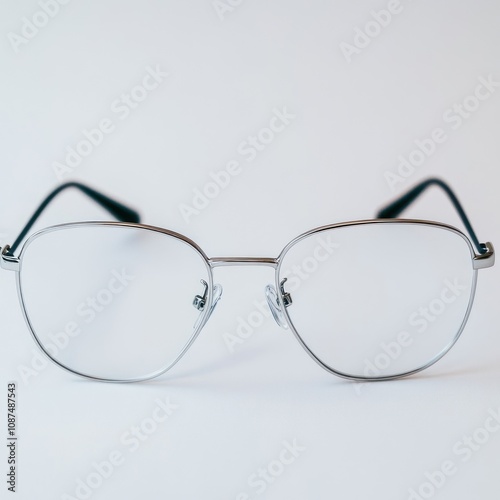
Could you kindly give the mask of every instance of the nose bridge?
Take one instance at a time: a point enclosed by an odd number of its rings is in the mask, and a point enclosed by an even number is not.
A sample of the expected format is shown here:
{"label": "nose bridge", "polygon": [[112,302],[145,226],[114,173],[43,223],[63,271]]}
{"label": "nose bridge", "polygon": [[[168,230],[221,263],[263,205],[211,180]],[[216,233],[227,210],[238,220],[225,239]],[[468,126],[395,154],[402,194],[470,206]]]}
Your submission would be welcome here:
{"label": "nose bridge", "polygon": [[212,268],[218,267],[233,266],[261,266],[272,267],[276,269],[278,265],[278,258],[256,257],[215,257],[209,259],[209,263]]}

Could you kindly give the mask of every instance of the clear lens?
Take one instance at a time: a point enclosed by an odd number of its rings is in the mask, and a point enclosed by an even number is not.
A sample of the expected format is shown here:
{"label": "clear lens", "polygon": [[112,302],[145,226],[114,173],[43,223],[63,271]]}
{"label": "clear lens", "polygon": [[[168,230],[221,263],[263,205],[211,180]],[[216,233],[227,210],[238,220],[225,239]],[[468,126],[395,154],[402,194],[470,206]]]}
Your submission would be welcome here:
{"label": "clear lens", "polygon": [[35,336],[44,349],[54,360],[73,371],[92,377],[115,380],[126,380],[148,378],[166,369],[174,363],[197,333],[196,328],[203,323],[210,308],[206,306],[202,313],[192,305],[196,295],[203,295],[204,287],[200,280],[205,280],[212,291],[212,277],[207,262],[196,249],[180,239],[153,230],[113,225],[78,225],[43,233],[28,242],[23,250],[21,258],[20,284],[25,310]]}
{"label": "clear lens", "polygon": [[476,273],[473,269],[470,244],[459,233],[436,226],[410,223],[375,223],[340,227],[315,233],[297,241],[286,251],[279,269],[279,282],[287,278],[283,288],[291,294],[293,302],[286,310],[289,321],[308,349],[328,368],[347,376],[376,378],[400,375],[420,369],[433,362],[449,350],[464,327],[474,294]]}

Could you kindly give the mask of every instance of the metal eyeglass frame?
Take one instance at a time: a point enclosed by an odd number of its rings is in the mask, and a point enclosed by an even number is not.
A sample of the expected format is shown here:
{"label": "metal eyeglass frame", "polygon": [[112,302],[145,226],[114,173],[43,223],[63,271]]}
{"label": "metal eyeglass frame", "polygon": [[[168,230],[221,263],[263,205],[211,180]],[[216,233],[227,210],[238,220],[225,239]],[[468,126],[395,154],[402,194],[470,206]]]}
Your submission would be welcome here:
{"label": "metal eyeglass frame", "polygon": [[[136,211],[81,183],[69,182],[58,187],[45,198],[18,236],[12,245],[6,245],[0,249],[0,268],[16,272],[17,277],[16,281],[19,298],[24,317],[35,342],[48,358],[62,368],[74,374],[95,380],[113,382],[137,382],[157,377],[172,368],[184,355],[196,339],[210,317],[222,293],[222,288],[218,285],[214,286],[213,271],[216,267],[229,266],[267,266],[275,269],[275,288],[270,286],[266,287],[266,296],[273,316],[279,326],[290,329],[307,353],[323,368],[330,373],[346,379],[357,381],[377,381],[399,379],[419,372],[434,364],[446,354],[457,341],[465,327],[472,307],[477,280],[477,271],[494,266],[495,254],[492,243],[480,243],[462,206],[450,187],[440,179],[432,178],[422,182],[378,212],[376,219],[359,220],[328,225],[315,228],[300,235],[287,244],[277,258],[241,257],[208,257],[205,253],[195,242],[183,235],[160,227],[141,224],[139,215]],[[471,295],[465,317],[457,333],[450,343],[437,355],[422,367],[400,374],[370,377],[354,376],[337,371],[326,364],[308,347],[296,329],[287,311],[288,306],[292,303],[291,296],[285,291],[284,284],[286,280],[280,280],[280,271],[283,258],[291,247],[303,239],[317,233],[336,228],[371,224],[407,224],[436,227],[450,231],[462,237],[469,246],[474,272]],[[193,305],[202,313],[191,337],[175,360],[167,367],[145,377],[123,380],[119,380],[97,377],[76,371],[66,366],[50,355],[38,338],[32,325],[26,308],[20,281],[20,273],[24,251],[30,242],[45,233],[78,226],[105,226],[134,228],[161,233],[180,240],[194,249],[203,259],[207,267],[209,283],[203,282],[205,289],[203,296],[196,296]],[[35,233],[26,240],[18,255],[14,254],[26,237],[34,224],[51,201],[60,193],[69,188],[76,188],[96,202],[116,218],[120,222],[92,221],[70,223],[47,227]],[[448,196],[458,213],[467,231],[469,237],[455,227],[438,222],[416,219],[402,219],[396,218],[430,186],[440,187]]]}

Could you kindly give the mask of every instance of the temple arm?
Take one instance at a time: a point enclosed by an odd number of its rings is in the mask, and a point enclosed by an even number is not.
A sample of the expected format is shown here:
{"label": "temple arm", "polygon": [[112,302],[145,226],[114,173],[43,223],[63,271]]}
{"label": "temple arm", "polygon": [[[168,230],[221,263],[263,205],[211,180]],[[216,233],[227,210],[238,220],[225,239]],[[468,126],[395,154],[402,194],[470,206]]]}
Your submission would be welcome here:
{"label": "temple arm", "polygon": [[9,255],[13,255],[13,253],[24,239],[34,224],[51,201],[59,194],[63,191],[69,188],[76,188],[82,192],[106,210],[117,219],[122,222],[127,222],[140,223],[140,215],[134,210],[122,204],[83,184],[76,182],[68,182],[60,186],[50,193],[43,201],[23,229],[8,251]]}
{"label": "temple arm", "polygon": [[441,179],[431,178],[422,182],[393,202],[378,212],[377,218],[396,218],[407,208],[428,188],[432,186],[437,186],[444,190],[452,202],[469,234],[471,239],[479,254],[485,254],[488,250],[485,244],[480,243],[474,230],[461,204],[456,196],[449,186]]}

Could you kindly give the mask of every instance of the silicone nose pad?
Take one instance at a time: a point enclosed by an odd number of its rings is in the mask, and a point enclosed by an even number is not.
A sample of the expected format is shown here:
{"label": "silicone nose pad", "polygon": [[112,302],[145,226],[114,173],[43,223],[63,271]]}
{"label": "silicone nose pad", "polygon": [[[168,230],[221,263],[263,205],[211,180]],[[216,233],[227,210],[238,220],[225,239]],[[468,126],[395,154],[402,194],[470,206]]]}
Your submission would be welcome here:
{"label": "silicone nose pad", "polygon": [[195,331],[199,328],[203,321],[204,325],[208,321],[211,316],[221,297],[223,292],[223,288],[220,284],[216,284],[213,288],[213,292],[212,303],[207,314],[205,319],[203,320],[204,316],[204,306],[201,311],[199,316],[193,328]]}
{"label": "silicone nose pad", "polygon": [[277,324],[283,328],[287,329],[288,327],[282,310],[279,303],[278,295],[274,286],[270,285],[265,287],[265,292],[268,304],[272,314]]}

